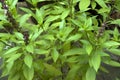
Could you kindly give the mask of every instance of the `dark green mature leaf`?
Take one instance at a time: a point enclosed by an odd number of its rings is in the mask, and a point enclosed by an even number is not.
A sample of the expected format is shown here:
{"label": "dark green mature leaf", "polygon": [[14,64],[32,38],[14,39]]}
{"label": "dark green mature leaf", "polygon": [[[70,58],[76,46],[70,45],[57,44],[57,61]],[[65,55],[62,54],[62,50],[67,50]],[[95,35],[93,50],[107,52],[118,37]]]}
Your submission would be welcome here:
{"label": "dark green mature leaf", "polygon": [[86,80],[95,80],[96,76],[96,73],[94,69],[92,68],[88,68],[87,72],[86,73]]}
{"label": "dark green mature leaf", "polygon": [[27,54],[28,55],[25,55],[24,62],[30,69],[32,66],[33,61],[33,57],[29,54]]}

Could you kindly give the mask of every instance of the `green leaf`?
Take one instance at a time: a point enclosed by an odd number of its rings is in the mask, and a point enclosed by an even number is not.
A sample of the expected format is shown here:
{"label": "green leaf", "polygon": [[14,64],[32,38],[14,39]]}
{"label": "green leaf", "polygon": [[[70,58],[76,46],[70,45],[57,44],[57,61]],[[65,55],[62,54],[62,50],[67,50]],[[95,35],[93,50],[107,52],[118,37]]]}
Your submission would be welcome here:
{"label": "green leaf", "polygon": [[54,48],[51,54],[54,61],[55,62],[56,62],[59,56],[59,54],[56,48]]}
{"label": "green leaf", "polygon": [[120,44],[119,42],[113,41],[108,41],[104,43],[103,42],[103,47],[107,48],[115,46],[119,46]]}
{"label": "green leaf", "polygon": [[48,54],[49,52],[49,50],[41,49],[35,49],[35,53],[38,54]]}
{"label": "green leaf", "polygon": [[117,41],[119,37],[119,32],[117,28],[115,27],[113,34],[115,40]]}
{"label": "green leaf", "polygon": [[27,80],[33,80],[34,74],[34,68],[32,67],[33,68],[29,68],[25,66],[23,68],[23,73],[26,79]]}
{"label": "green leaf", "polygon": [[33,58],[32,57],[30,54],[26,54],[28,55],[25,55],[24,59],[24,63],[30,68],[32,67]]}
{"label": "green leaf", "polygon": [[85,54],[85,53],[84,49],[80,48],[74,48],[70,50],[69,50],[62,55],[64,56],[68,57],[67,56],[80,55]]}
{"label": "green leaf", "polygon": [[8,62],[6,65],[7,72],[9,73],[13,66],[14,65],[14,61],[10,61],[12,62]]}
{"label": "green leaf", "polygon": [[90,5],[90,0],[81,0],[79,4],[80,11],[83,11],[81,12],[88,10],[88,6]]}
{"label": "green leaf", "polygon": [[78,70],[79,72],[80,65],[76,65],[72,67],[69,71],[66,78],[64,79],[67,80],[74,80],[76,75],[77,75]]}
{"label": "green leaf", "polygon": [[26,14],[21,17],[19,23],[20,21],[19,25],[20,23],[20,27],[24,27],[24,26],[26,22],[29,18],[31,15],[32,14]]}
{"label": "green leaf", "polygon": [[20,49],[20,47],[14,47],[10,49],[3,54],[5,55],[15,52],[13,51],[18,51],[16,50]]}
{"label": "green leaf", "polygon": [[88,68],[87,72],[86,73],[86,80],[95,80],[96,76],[96,73],[94,69],[92,68]]}
{"label": "green leaf", "polygon": [[120,67],[120,63],[116,61],[110,60],[111,61],[106,61],[105,63],[114,67]]}
{"label": "green leaf", "polygon": [[97,53],[93,56],[92,57],[90,61],[90,63],[91,63],[93,67],[96,71],[97,72],[100,66],[101,62],[101,58],[99,54]]}
{"label": "green leaf", "polygon": [[91,1],[93,2],[91,3],[92,9],[95,9],[96,5],[95,1]]}
{"label": "green leaf", "polygon": [[105,0],[95,0],[101,7],[106,8],[107,8],[107,6],[104,1]]}
{"label": "green leaf", "polygon": [[31,53],[35,52],[34,51],[34,46],[31,44],[30,44],[26,46],[26,50]]}
{"label": "green leaf", "polygon": [[66,9],[65,12],[64,10],[61,16],[62,21],[64,19],[69,15],[70,9]]}
{"label": "green leaf", "polygon": [[18,1],[19,0],[13,0],[11,5],[10,8],[13,9],[16,5]]}
{"label": "green leaf", "polygon": [[120,49],[110,49],[107,51],[109,51],[113,54],[120,56]]}
{"label": "green leaf", "polygon": [[89,55],[90,55],[93,49],[92,45],[90,44],[91,43],[86,40],[81,40],[81,41],[84,45],[85,49],[88,54]]}
{"label": "green leaf", "polygon": [[23,40],[24,40],[23,35],[23,34],[19,32],[15,32],[15,35],[18,39]]}
{"label": "green leaf", "polygon": [[116,19],[116,20],[111,21],[111,24],[115,24],[120,25],[120,19]]}
{"label": "green leaf", "polygon": [[82,36],[82,34],[78,34],[78,33],[74,35],[69,37],[67,40],[68,41],[75,41],[79,40]]}
{"label": "green leaf", "polygon": [[15,54],[9,58],[6,62],[11,62],[16,60],[21,57],[22,54],[20,53],[16,53],[18,54]]}
{"label": "green leaf", "polygon": [[46,20],[48,22],[49,22],[59,19],[61,17],[58,15],[56,16],[48,16]]}
{"label": "green leaf", "polygon": [[44,64],[44,65],[46,69],[46,70],[50,75],[54,76],[58,76],[62,75],[61,70],[56,69],[55,67],[49,64],[45,63]]}
{"label": "green leaf", "polygon": [[38,10],[40,9],[36,9],[36,17],[35,17],[39,24],[41,25],[43,22],[43,16],[44,12],[43,14],[44,11],[42,9]]}
{"label": "green leaf", "polygon": [[40,30],[34,33],[30,40],[33,41],[34,41],[39,37],[37,36],[41,36],[40,35],[43,31],[43,29],[40,29]]}

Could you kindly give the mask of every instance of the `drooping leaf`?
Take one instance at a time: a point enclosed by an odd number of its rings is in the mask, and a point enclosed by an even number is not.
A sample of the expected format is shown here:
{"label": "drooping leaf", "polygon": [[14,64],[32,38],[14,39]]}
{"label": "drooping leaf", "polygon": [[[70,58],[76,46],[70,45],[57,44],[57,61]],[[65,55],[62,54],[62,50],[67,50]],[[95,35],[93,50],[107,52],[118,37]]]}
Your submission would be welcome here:
{"label": "drooping leaf", "polygon": [[106,61],[105,63],[111,66],[116,67],[120,67],[120,63],[116,61],[110,60],[111,61]]}
{"label": "drooping leaf", "polygon": [[24,59],[24,63],[30,68],[32,67],[33,59],[33,58],[30,54],[26,54],[28,55],[25,55]]}

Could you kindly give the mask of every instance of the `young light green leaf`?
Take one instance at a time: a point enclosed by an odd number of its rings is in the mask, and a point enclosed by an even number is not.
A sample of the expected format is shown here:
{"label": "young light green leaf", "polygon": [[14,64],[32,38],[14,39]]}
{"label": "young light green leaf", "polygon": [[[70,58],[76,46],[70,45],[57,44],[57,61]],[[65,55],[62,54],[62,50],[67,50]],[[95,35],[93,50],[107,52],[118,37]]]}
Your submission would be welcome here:
{"label": "young light green leaf", "polygon": [[43,22],[43,13],[44,11],[40,9],[41,10],[37,9],[36,10],[36,17],[35,17],[39,24],[41,25]]}
{"label": "young light green leaf", "polygon": [[70,9],[66,9],[65,12],[64,10],[61,16],[62,21],[64,19],[69,15]]}
{"label": "young light green leaf", "polygon": [[109,51],[113,54],[120,56],[120,49],[110,49],[107,51]]}
{"label": "young light green leaf", "polygon": [[67,56],[66,57],[68,56],[79,55],[85,54],[85,51],[81,48],[74,48],[64,53],[63,56]]}
{"label": "young light green leaf", "polygon": [[81,40],[81,41],[84,45],[85,49],[88,54],[89,55],[90,55],[93,49],[92,45],[90,44],[91,43],[85,40]]}
{"label": "young light green leaf", "polygon": [[76,75],[77,75],[78,70],[79,72],[80,65],[76,65],[72,67],[69,71],[66,78],[64,79],[67,80],[74,80]]}
{"label": "young light green leaf", "polygon": [[30,44],[26,46],[26,50],[31,53],[35,52],[34,51],[34,46],[31,44]]}
{"label": "young light green leaf", "polygon": [[39,37],[37,36],[41,36],[40,35],[43,31],[43,29],[38,30],[40,31],[34,33],[30,40],[33,41],[34,41]]}
{"label": "young light green leaf", "polygon": [[23,34],[19,32],[15,32],[15,35],[18,39],[23,40],[24,40],[23,35]]}
{"label": "young light green leaf", "polygon": [[38,54],[48,54],[49,52],[49,50],[41,49],[35,49],[35,53]]}
{"label": "young light green leaf", "polygon": [[105,63],[114,67],[120,67],[120,63],[116,61],[110,60],[112,61],[109,61],[105,62]]}
{"label": "young light green leaf", "polygon": [[96,5],[95,1],[92,1],[91,4],[92,9],[95,9]]}
{"label": "young light green leaf", "polygon": [[30,54],[26,54],[28,55],[25,55],[24,59],[24,63],[30,68],[32,67],[33,58]]}
{"label": "young light green leaf", "polygon": [[21,28],[22,27],[24,26],[26,22],[29,18],[31,15],[32,14],[27,14],[23,15],[20,19],[20,24],[19,22]]}
{"label": "young light green leaf", "polygon": [[59,54],[56,48],[54,48],[51,54],[54,61],[55,62],[56,62],[59,56]]}
{"label": "young light green leaf", "polygon": [[19,47],[14,47],[10,49],[4,53],[4,55],[9,54],[13,52],[18,50],[19,49],[21,48]]}
{"label": "young light green leaf", "polygon": [[87,72],[86,73],[86,80],[95,80],[96,76],[96,73],[94,69],[92,68],[88,68]]}
{"label": "young light green leaf", "polygon": [[116,19],[116,20],[111,21],[111,24],[116,24],[120,25],[120,19]]}
{"label": "young light green leaf", "polygon": [[76,34],[72,36],[71,36],[66,40],[68,41],[76,41],[82,37],[82,34]]}
{"label": "young light green leaf", "polygon": [[49,64],[45,63],[44,64],[44,65],[46,69],[46,71],[50,73],[50,75],[54,76],[58,76],[62,75],[61,71],[56,68],[53,66]]}
{"label": "young light green leaf", "polygon": [[18,1],[19,0],[12,0],[12,3],[10,7],[12,9],[15,7]]}
{"label": "young light green leaf", "polygon": [[107,6],[104,1],[105,0],[95,0],[101,7],[106,8],[107,8]]}
{"label": "young light green leaf", "polygon": [[113,41],[108,41],[104,43],[103,46],[103,47],[108,48],[114,46],[119,46],[120,44],[119,42]]}
{"label": "young light green leaf", "polygon": [[19,53],[16,53],[18,54],[15,54],[9,58],[6,62],[11,62],[17,60],[19,58],[21,58],[19,57],[23,54]]}
{"label": "young light green leaf", "polygon": [[26,79],[27,80],[33,80],[34,74],[34,68],[32,67],[33,68],[29,68],[25,66],[23,68],[23,73]]}
{"label": "young light green leaf", "polygon": [[81,12],[82,10],[82,12],[88,10],[88,6],[90,5],[90,0],[80,0],[79,7]]}
{"label": "young light green leaf", "polygon": [[101,62],[101,58],[99,54],[94,54],[96,55],[92,56],[91,60],[89,61],[92,65],[93,67],[96,71],[97,72],[100,66]]}

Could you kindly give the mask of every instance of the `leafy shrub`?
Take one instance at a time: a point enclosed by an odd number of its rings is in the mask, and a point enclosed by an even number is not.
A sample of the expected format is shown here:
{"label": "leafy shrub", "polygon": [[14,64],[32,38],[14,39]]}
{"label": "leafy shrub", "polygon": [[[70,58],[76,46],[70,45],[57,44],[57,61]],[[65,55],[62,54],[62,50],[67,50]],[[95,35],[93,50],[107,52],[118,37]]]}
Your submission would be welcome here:
{"label": "leafy shrub", "polygon": [[[0,55],[3,60],[2,71],[3,69],[2,77],[9,75],[8,76],[8,80],[95,80],[97,73],[101,70],[105,71],[101,63],[104,63],[113,66],[120,67],[120,65],[117,61],[113,60],[111,56],[108,52],[120,56],[119,44],[120,46],[119,39],[119,31],[117,27],[119,25],[120,19],[113,20],[110,16],[110,14],[114,7],[118,12],[119,5],[113,1],[110,6],[111,0],[53,0],[49,1],[39,0],[26,0],[27,6],[25,7],[18,7],[15,5],[19,4],[18,0],[5,0],[7,1],[1,0],[0,9],[0,30],[1,28],[0,35]],[[108,27],[112,24],[115,24],[116,27],[112,29]],[[18,11],[23,11],[23,15]],[[8,7],[6,5],[7,3]]]}

